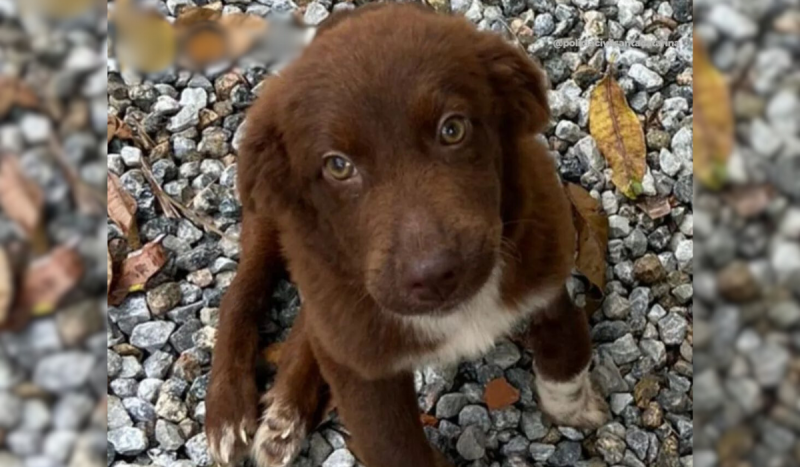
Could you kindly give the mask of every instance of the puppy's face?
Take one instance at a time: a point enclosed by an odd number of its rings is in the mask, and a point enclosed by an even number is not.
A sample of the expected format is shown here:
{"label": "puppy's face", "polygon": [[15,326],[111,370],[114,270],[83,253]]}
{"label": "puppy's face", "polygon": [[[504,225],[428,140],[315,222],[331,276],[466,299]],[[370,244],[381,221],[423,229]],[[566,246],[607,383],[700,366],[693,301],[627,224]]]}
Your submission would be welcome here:
{"label": "puppy's face", "polygon": [[300,234],[319,259],[335,266],[349,282],[361,288],[383,308],[402,314],[418,314],[452,309],[482,288],[499,261],[503,226],[503,172],[509,170],[508,153],[514,139],[534,129],[548,118],[539,74],[524,56],[498,38],[477,32],[463,20],[441,17],[409,5],[392,5],[364,10],[335,20],[321,32],[301,58],[274,83],[268,83],[262,112],[270,114],[248,128],[248,147],[267,136],[281,140],[276,154],[264,154],[271,181]]}

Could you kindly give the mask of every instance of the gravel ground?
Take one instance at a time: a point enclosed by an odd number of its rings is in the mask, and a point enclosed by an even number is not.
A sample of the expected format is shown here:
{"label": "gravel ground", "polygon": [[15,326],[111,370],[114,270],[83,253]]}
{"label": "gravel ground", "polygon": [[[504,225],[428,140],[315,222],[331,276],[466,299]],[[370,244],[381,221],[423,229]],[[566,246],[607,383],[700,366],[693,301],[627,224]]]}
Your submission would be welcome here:
{"label": "gravel ground", "polygon": [[[735,187],[756,187],[745,199],[755,208],[755,215],[742,216],[724,196],[699,191],[696,198],[698,229],[696,289],[698,293],[695,321],[695,367],[697,374],[695,417],[697,431],[695,466],[740,465],[786,467],[800,465],[800,304],[800,147],[800,65],[800,23],[786,20],[798,12],[796,3],[773,0],[760,2],[697,3],[698,34],[709,47],[712,60],[732,81],[738,145],[732,157],[729,169]],[[771,192],[768,203],[759,201],[763,192]]]}
{"label": "gravel ground", "polygon": [[[0,155],[18,156],[25,175],[42,189],[45,200],[44,217],[46,234],[51,245],[75,244],[85,266],[85,274],[76,289],[71,292],[56,315],[39,319],[19,332],[0,332],[0,467],[102,467],[106,451],[106,408],[103,398],[106,394],[107,380],[105,369],[106,337],[104,322],[105,294],[105,214],[99,203],[95,212],[79,211],[67,171],[76,173],[88,189],[95,190],[101,199],[105,188],[105,137],[106,109],[104,60],[100,52],[107,35],[104,16],[90,16],[55,27],[29,17],[22,18],[13,1],[0,0],[0,76],[19,78],[32,88],[46,104],[41,109],[27,110],[16,108],[0,119]],[[0,207],[0,246],[20,253],[28,242],[27,236]],[[63,148],[64,166],[58,164],[48,143],[51,137]]]}
{"label": "gravel ground", "polygon": [[[653,1],[625,0],[504,0],[500,1],[452,0],[450,7],[483,28],[507,35],[512,29],[531,56],[541,61],[552,83],[553,120],[546,137],[564,180],[582,184],[601,200],[611,225],[608,298],[593,319],[593,337],[596,344],[594,375],[609,398],[615,420],[593,433],[549,425],[538,410],[531,388],[531,356],[511,342],[502,342],[485,358],[448,369],[430,369],[417,373],[420,408],[439,419],[437,426],[426,428],[430,439],[459,465],[500,467],[547,466],[692,466],[692,303],[693,297],[692,116],[692,0]],[[211,465],[203,428],[208,372],[220,298],[236,273],[239,245],[188,221],[166,218],[159,210],[140,168],[146,156],[165,192],[212,218],[218,228],[234,239],[239,233],[241,210],[235,194],[236,150],[245,111],[255,98],[260,80],[272,70],[260,65],[242,65],[237,72],[195,74],[177,69],[144,78],[127,72],[120,75],[110,63],[108,85],[110,111],[127,121],[140,121],[160,146],[149,156],[117,139],[109,146],[108,169],[121,177],[124,187],[138,200],[140,231],[146,241],[160,236],[171,257],[167,267],[150,283],[147,293],[130,295],[120,307],[109,309],[108,372],[109,465],[158,465],[180,467]],[[670,215],[655,221],[612,187],[608,168],[588,130],[588,95],[612,56],[617,60],[617,77],[636,113],[647,121],[648,172],[643,185],[646,197],[671,196],[674,202]],[[311,435],[297,466],[349,467],[355,465],[338,424],[330,421]],[[283,339],[297,312],[297,294],[287,283],[279,289],[264,332],[267,342]],[[482,401],[485,383],[502,376],[521,391],[521,401],[504,410],[488,411]],[[292,0],[226,0],[225,12],[245,11],[266,16],[299,8]],[[650,43],[637,46],[585,43],[561,49],[558,40],[602,38],[616,39],[671,40],[673,45]],[[314,1],[302,7],[305,20],[315,25],[333,10],[352,8],[352,4]],[[174,14],[177,6],[194,4],[192,0],[168,0],[159,6],[165,14]],[[577,278],[571,285],[577,301],[583,301],[583,284]],[[121,237],[119,230],[109,225],[109,240]]]}

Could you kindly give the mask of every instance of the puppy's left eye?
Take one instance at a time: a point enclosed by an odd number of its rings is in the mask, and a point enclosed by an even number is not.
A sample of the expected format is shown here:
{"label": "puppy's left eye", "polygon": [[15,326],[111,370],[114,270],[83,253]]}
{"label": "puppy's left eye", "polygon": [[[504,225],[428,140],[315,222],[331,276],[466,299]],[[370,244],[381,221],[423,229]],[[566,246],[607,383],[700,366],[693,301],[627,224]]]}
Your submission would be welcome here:
{"label": "puppy's left eye", "polygon": [[356,175],[356,169],[354,164],[348,159],[342,155],[333,153],[325,156],[323,162],[326,173],[330,175],[334,179],[338,181],[344,181]]}
{"label": "puppy's left eye", "polygon": [[439,133],[439,137],[442,143],[446,145],[454,145],[463,141],[467,134],[469,127],[469,123],[466,118],[459,116],[451,116],[444,120],[440,126]]}

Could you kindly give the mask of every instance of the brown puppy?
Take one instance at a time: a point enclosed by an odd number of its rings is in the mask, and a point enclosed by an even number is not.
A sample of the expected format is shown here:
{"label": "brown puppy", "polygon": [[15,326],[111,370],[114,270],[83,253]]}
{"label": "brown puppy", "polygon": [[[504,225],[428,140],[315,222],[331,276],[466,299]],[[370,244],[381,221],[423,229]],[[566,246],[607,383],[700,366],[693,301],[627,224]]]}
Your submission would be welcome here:
{"label": "brown puppy", "polygon": [[[369,467],[428,467],[449,465],[428,445],[420,422],[412,376],[413,368],[428,364],[447,364],[481,355],[519,323],[528,322],[541,408],[560,424],[593,427],[606,421],[605,403],[593,390],[586,372],[592,352],[586,315],[572,306],[563,286],[571,270],[575,239],[570,212],[550,157],[532,138],[550,118],[542,74],[524,54],[491,33],[481,33],[463,19],[441,16],[411,4],[385,4],[331,17],[299,60],[270,82],[250,112],[240,156],[239,185],[243,205],[242,258],[238,275],[224,299],[207,403],[207,433],[214,458],[227,465],[249,451],[260,467],[289,466],[306,434],[319,421],[327,385],[352,439],[356,454]],[[283,352],[276,383],[259,406],[255,378],[258,315],[266,312],[275,274],[285,265],[303,296],[302,310]]]}

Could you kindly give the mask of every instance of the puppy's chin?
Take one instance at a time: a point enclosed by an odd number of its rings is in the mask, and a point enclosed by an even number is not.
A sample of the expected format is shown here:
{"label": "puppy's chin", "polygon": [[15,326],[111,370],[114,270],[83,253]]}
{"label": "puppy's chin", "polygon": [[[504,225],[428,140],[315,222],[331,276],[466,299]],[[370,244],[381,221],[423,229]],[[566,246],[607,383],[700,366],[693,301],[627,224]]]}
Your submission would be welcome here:
{"label": "puppy's chin", "polygon": [[380,287],[367,287],[369,294],[382,310],[395,315],[407,317],[414,316],[442,316],[457,313],[459,309],[487,287],[496,286],[499,278],[494,277],[494,272],[499,270],[499,259],[492,257],[485,260],[476,262],[474,267],[467,272],[462,283],[450,297],[440,302],[429,302],[421,303],[400,294],[398,290],[388,294],[382,292]]}

